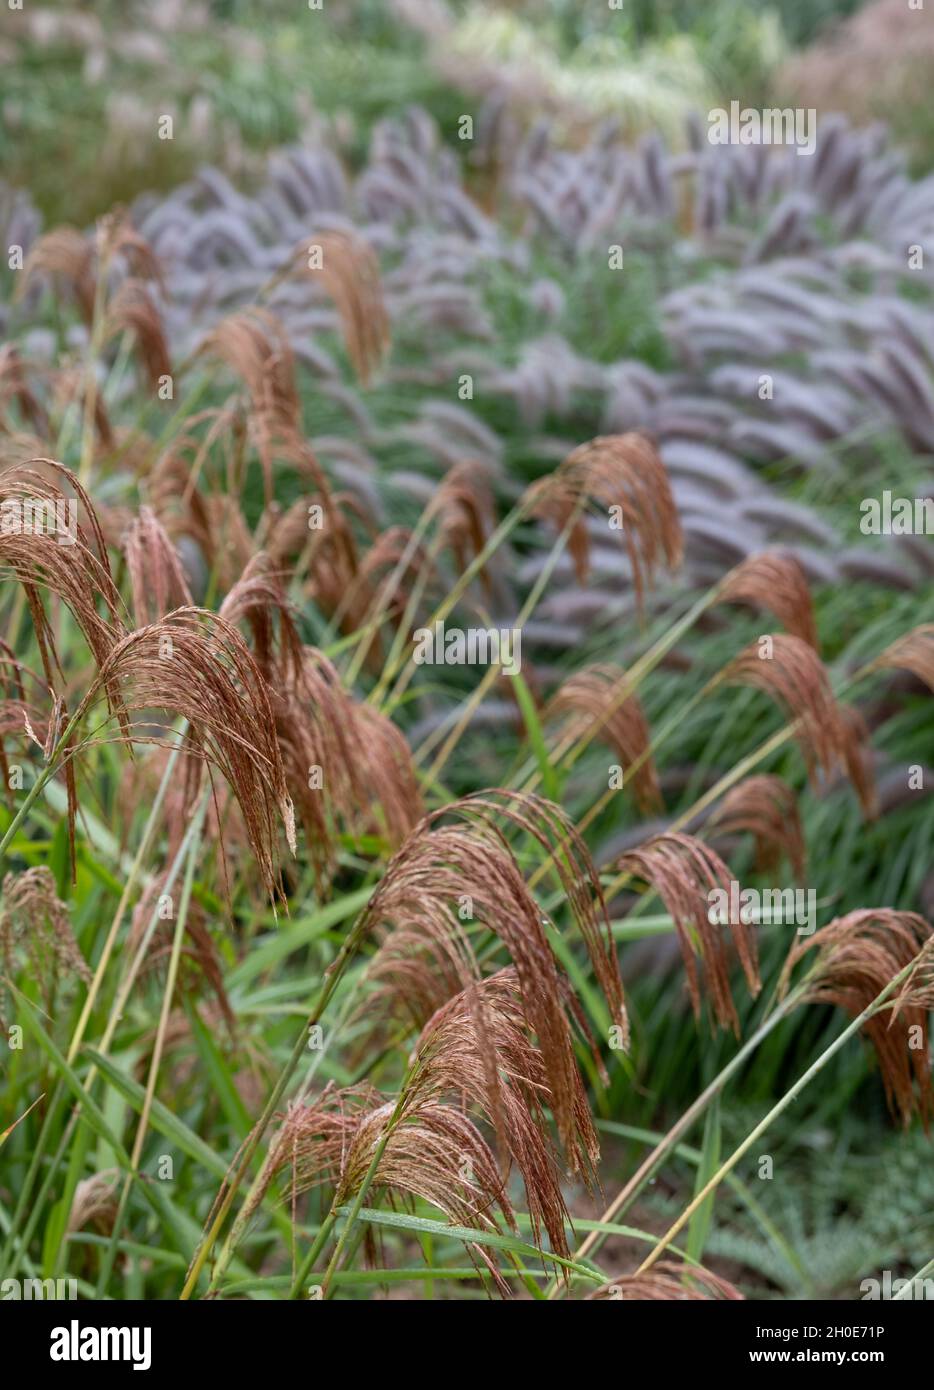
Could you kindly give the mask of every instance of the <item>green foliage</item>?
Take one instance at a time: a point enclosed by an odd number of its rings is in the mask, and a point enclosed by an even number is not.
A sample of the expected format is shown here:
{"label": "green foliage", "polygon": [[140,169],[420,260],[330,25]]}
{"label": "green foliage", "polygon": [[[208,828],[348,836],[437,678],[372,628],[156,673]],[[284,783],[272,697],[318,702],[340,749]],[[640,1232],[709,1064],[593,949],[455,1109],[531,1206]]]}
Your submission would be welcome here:
{"label": "green foliage", "polygon": [[[310,1089],[368,1081],[391,1097],[406,1071],[406,1051],[393,1043],[367,1057],[363,976],[372,941],[337,971],[352,928],[385,872],[388,845],[377,832],[342,836],[331,897],[320,892],[304,855],[288,867],[289,916],[275,917],[256,890],[255,872],[241,844],[223,859],[211,841],[193,871],[193,901],[207,914],[234,1026],[220,1018],[209,989],[174,999],[173,1031],[150,1108],[146,1073],[166,988],[158,972],[145,972],[123,1003],[119,993],[132,957],[125,920],[75,1056],[84,991],[62,989],[53,1018],[43,1018],[34,981],[19,973],[16,1018],[27,1030],[22,1050],[0,1043],[0,1271],[30,1276],[66,1272],[114,1297],[175,1298],[225,1174],[290,1061],[316,993],[333,978],[325,1042],[299,1073]],[[344,154],[353,162],[378,117],[417,100],[450,132],[468,97],[427,63],[425,42],[372,0],[313,33],[292,4],[212,0],[214,30],[168,37],[165,65],[122,63],[95,83],[84,79],[85,54],[75,46],[22,44],[6,76],[0,157],[11,180],[29,185],[49,219],[80,223],[146,189],[172,186],[209,160],[231,161],[248,181],[265,150],[302,137],[321,113],[343,130]],[[697,1211],[683,1239],[689,1257],[721,1263],[751,1297],[858,1297],[858,1280],[886,1267],[910,1274],[930,1257],[934,1192],[926,1138],[891,1130],[870,1050],[855,1041],[835,1055],[768,1136],[777,1177],[760,1181],[753,1153]],[[614,902],[633,1029],[632,1056],[614,1059],[607,1084],[580,1046],[595,1108],[618,1145],[605,1187],[619,1185],[660,1135],[638,1127],[671,1124],[736,1053],[736,1039],[699,1030],[686,1003],[681,965],[672,966],[672,923],[651,896]],[[622,14],[554,0],[516,8],[554,59],[674,54],[727,95],[764,90],[785,46],[809,41],[853,3],[644,3],[628,0]],[[673,368],[657,309],[672,269],[664,246],[631,252],[615,298],[585,263],[535,243],[522,276],[495,264],[478,275],[500,366],[514,366],[527,342],[548,331],[600,364],[633,357],[660,371]],[[63,785],[51,779],[8,846],[8,868],[49,864],[84,958],[97,969],[139,845],[156,829],[148,871],[165,857],[165,828],[144,799],[127,805],[117,750],[101,744],[83,752],[76,878],[70,881]],[[916,909],[929,871],[934,797],[864,825],[851,789],[809,787],[799,750],[786,744],[761,769],[783,775],[799,796],[821,922],[866,904]],[[761,629],[760,619],[734,611],[721,624],[695,628],[678,647],[690,672],[658,666],[639,690],[663,765],[685,773],[666,810],[684,815],[721,774],[783,725],[763,696],[719,690],[701,702],[691,698]],[[661,1219],[673,1220],[768,1109],[842,1032],[838,1013],[818,1006],[789,1015],[769,1034],[666,1169],[667,1182],[642,1195],[635,1226],[606,1223],[604,1233],[649,1245]],[[363,1297],[392,1284],[421,1296],[434,1283],[468,1299],[490,1291],[464,1253],[469,1241],[495,1252],[501,1274],[541,1298],[551,1268],[522,1213],[519,1237],[445,1225],[428,1202],[389,1212],[372,1190],[356,1221],[383,1240],[379,1263],[337,1271],[338,1296]],[[489,785],[519,785],[530,775],[579,822],[606,783],[606,751],[593,746],[569,773],[551,761],[548,726],[526,680],[517,686],[517,717],[463,739],[429,792],[434,806]],[[839,689],[893,637],[931,619],[932,586],[907,594],[857,581],[815,593],[827,667]],[[855,503],[869,489],[915,484],[927,466],[882,431],[830,470],[797,478],[778,465],[766,472],[777,487],[856,541]],[[305,1253],[327,1225],[327,1204],[313,1194],[292,1227],[286,1180],[268,1197],[228,1263],[222,1293],[283,1297],[291,1286],[291,1241]],[[376,448],[391,522],[412,525],[418,512],[391,489],[397,468],[439,475],[435,458],[391,436],[392,426],[416,419],[427,392],[398,382],[374,385],[363,397],[383,431]],[[132,142],[114,140],[114,92],[136,93],[143,108],[190,113],[199,95],[212,103],[208,145],[179,136],[141,163]],[[628,665],[668,631],[683,597],[676,595],[642,626],[613,618],[551,663],[550,682],[594,660]],[[479,399],[476,412],[505,438],[502,508],[543,468],[540,446],[511,402]],[[551,880],[537,899],[596,1036],[609,1021]],[[934,700],[910,695],[873,737],[882,756],[903,763],[934,740]],[[117,1231],[68,1228],[78,1185],[105,1174],[130,1183]],[[739,1003],[744,1038],[760,1023],[789,946],[786,927],[762,931],[763,998]],[[601,864],[640,822],[628,797],[618,796],[588,828],[587,840]],[[301,376],[303,419],[309,437],[354,433],[335,403]],[[305,593],[295,593],[301,634],[340,658],[348,649]],[[568,417],[541,426],[584,439],[600,431],[599,403],[583,393]],[[180,434],[196,411],[226,400],[216,382],[198,376],[191,406],[166,429]],[[87,653],[68,615],[56,615],[65,671],[81,670]],[[423,334],[402,324],[394,346],[397,367],[424,364]],[[124,468],[100,481],[108,501],[138,503],[137,480]],[[525,522],[510,536],[517,562],[546,551],[541,529]],[[251,527],[265,504],[259,468],[251,467],[239,502]],[[214,492],[225,489],[229,459],[218,446],[206,455],[203,475]],[[552,280],[563,299],[550,319],[527,293],[534,280]],[[393,715],[409,735],[427,682],[416,681]],[[276,476],[276,500],[284,507],[304,494],[302,477],[286,467]],[[474,688],[468,674],[451,672],[440,687],[452,706]],[[611,1272],[601,1261],[568,1264],[585,1290]],[[730,862],[744,883],[760,884],[748,846]],[[536,848],[516,836],[515,855],[530,875],[539,864]],[[78,465],[81,444],[76,430],[63,439],[62,460]],[[2,599],[5,633],[22,622],[16,599]],[[120,403],[123,424],[149,408],[131,395]],[[38,312],[64,342],[61,312],[44,304]],[[148,1117],[136,1175],[130,1155],[142,1114]],[[713,261],[677,270],[687,280],[717,273]],[[258,47],[231,42],[231,32],[265,39]],[[171,1158],[171,1182],[152,1177]],[[0,806],[0,836],[14,819]],[[477,6],[454,7],[476,21]]]}

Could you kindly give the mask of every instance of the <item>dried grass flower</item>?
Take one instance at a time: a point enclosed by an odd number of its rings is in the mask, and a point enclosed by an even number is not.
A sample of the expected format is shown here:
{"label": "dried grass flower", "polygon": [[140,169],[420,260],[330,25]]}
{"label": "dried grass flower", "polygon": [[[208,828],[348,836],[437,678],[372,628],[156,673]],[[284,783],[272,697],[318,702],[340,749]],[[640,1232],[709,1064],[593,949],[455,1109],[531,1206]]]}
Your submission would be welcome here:
{"label": "dried grass flower", "polygon": [[[711,849],[693,836],[671,831],[652,838],[620,858],[617,867],[644,880],[657,890],[674,922],[685,967],[689,992],[695,1016],[699,1016],[701,996],[696,957],[700,956],[702,980],[717,1022],[739,1033],[739,1020],[728,977],[730,964],[723,927],[711,921],[710,892],[725,892],[729,901],[734,876],[725,862]],[[761,986],[758,969],[756,935],[750,924],[740,918],[729,922],[730,935],[751,994],[757,994]]]}
{"label": "dried grass flower", "polygon": [[927,1126],[932,1106],[927,997],[923,991],[915,992],[931,944],[932,930],[926,919],[914,913],[882,908],[858,910],[836,919],[810,937],[796,942],[787,956],[780,980],[780,994],[787,992],[794,966],[811,951],[818,953],[807,979],[805,1001],[813,1003],[826,1003],[842,1009],[852,1018],[858,1017],[911,961],[924,951],[912,988],[905,981],[899,994],[867,1019],[864,1029],[875,1050],[889,1107],[907,1126],[916,1112]]}
{"label": "dried grass flower", "polygon": [[590,498],[608,513],[608,524],[615,522],[614,530],[621,535],[629,557],[637,603],[641,606],[646,588],[662,560],[670,568],[677,568],[682,558],[682,531],[668,475],[657,449],[645,434],[633,433],[599,437],[575,449],[552,474],[534,483],[525,495],[534,515],[550,521],[561,531],[577,516],[568,545],[581,583],[588,575],[590,547],[586,522],[579,513]]}

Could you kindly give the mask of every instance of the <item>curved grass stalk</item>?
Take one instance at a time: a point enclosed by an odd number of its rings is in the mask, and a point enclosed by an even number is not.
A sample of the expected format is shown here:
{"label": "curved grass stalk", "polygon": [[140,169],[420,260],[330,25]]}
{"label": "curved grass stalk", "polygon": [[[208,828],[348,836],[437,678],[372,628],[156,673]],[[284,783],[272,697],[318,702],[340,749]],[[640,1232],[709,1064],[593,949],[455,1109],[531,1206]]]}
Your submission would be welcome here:
{"label": "curved grass stalk", "polygon": [[[206,1261],[219,1235],[263,1137],[305,1050],[308,1030],[319,1021],[360,941],[360,928],[366,913],[365,908],[344,941],[333,963],[328,969],[316,1002],[270,1095],[259,1119],[235,1159],[231,1176],[222,1186],[190,1266],[180,1294],[180,1299],[189,1299],[194,1291]],[[247,1194],[215,1264],[210,1284],[212,1290],[224,1273],[245,1226],[253,1200],[259,1192],[263,1174],[262,1165]]]}
{"label": "curved grass stalk", "polygon": [[558,744],[552,754],[563,762],[569,771],[593,740],[597,738],[606,722],[630,696],[636,692],[644,678],[653,671],[675,645],[718,600],[729,576],[726,576],[709,590],[640,657],[626,673],[627,678],[625,687],[607,706],[605,713],[576,739],[571,738]]}
{"label": "curved grass stalk", "polygon": [[180,899],[159,1020],[151,1058],[145,1096],[130,1157],[130,1167],[125,1177],[109,1245],[102,1259],[98,1282],[98,1298],[104,1295],[117,1252],[132,1184],[139,1172],[139,1164],[148,1127],[165,1040],[172,1000],[175,990],[198,854],[201,844],[202,828],[208,802],[205,796],[193,820],[186,868]]}
{"label": "curved grass stalk", "polygon": [[[452,587],[448,595],[437,607],[426,622],[427,627],[444,619],[453,609],[463,596],[473,579],[480,573],[487,562],[520,522],[529,515],[529,506],[527,502],[519,501],[490,535],[483,547],[468,565]],[[391,712],[399,703],[417,668],[412,654],[403,660],[401,654],[392,665],[387,667],[386,684],[399,672],[395,686],[384,703],[383,713]]]}
{"label": "curved grass stalk", "polygon": [[[502,663],[495,663],[490,666],[479,684],[465,703],[454,727],[425,776],[430,785],[435,782],[488,689],[495,683],[502,671]],[[577,523],[580,509],[578,505],[553,545],[547,561],[525,601],[516,620],[516,629],[521,631],[529,619],[543,593]],[[412,757],[416,765],[425,757],[441,736],[437,732],[428,737]]]}
{"label": "curved grass stalk", "polygon": [[[800,721],[794,720],[781,728],[755,750],[742,759],[683,812],[669,824],[669,831],[681,830],[769,756],[794,737],[798,730]],[[869,662],[834,690],[835,697],[841,696],[874,671],[874,663]],[[582,828],[590,824],[594,818],[609,802],[619,789],[613,789],[611,796],[604,792],[579,824]],[[608,900],[630,881],[631,874],[624,872],[611,880],[603,889]],[[623,788],[658,744],[654,739],[647,753],[637,758],[623,774],[622,784]],[[704,689],[708,693],[720,679],[719,672]],[[663,727],[662,736],[666,736],[669,729],[675,725],[673,720],[671,725]],[[536,873],[540,873],[547,865],[543,864]],[[533,875],[532,884],[538,880]],[[696,700],[693,696],[690,705]]]}
{"label": "curved grass stalk", "polygon": [[[372,645],[372,638],[386,620],[390,605],[405,575],[408,564],[415,555],[420,541],[427,529],[431,519],[430,507],[426,507],[421,514],[393,571],[384,581],[364,617],[364,626],[370,636],[365,642],[358,644],[345,676],[345,684],[351,689],[355,683]],[[410,619],[430,574],[430,564],[437,552],[433,547],[426,559],[412,592],[409,596],[403,618],[395,635],[391,651],[370,700],[377,705],[383,696],[389,666],[398,659]]]}
{"label": "curved grass stalk", "polygon": [[834,1055],[845,1045],[882,1006],[886,1000],[913,971],[924,953],[923,949],[890,980],[880,992],[820,1055],[753,1129],[699,1192],[660,1239],[654,1249],[635,1273],[640,1275],[650,1268],[662,1255],[669,1244],[697,1210],[767,1129],[794,1101]]}
{"label": "curved grass stalk", "polygon": [[713,682],[708,682],[702,689],[689,698],[674,717],[659,730],[643,753],[634,759],[624,771],[618,788],[608,787],[596,802],[594,802],[576,826],[581,835],[593,822],[619,792],[625,788],[635,775],[665,742],[671,733],[675,732],[682,722],[687,712],[691,711],[705,699],[710,692]]}
{"label": "curved grass stalk", "polygon": [[[338,1270],[342,1256],[366,1197],[374,1179],[387,1144],[402,1117],[409,1088],[415,1076],[415,1068],[411,1068],[402,1082],[394,1109],[376,1146],[369,1166],[348,1213],[346,1221],[322,1280],[322,1297],[329,1297],[334,1276]],[[304,1283],[337,1218],[337,1205],[336,1200],[330,1210],[317,1239],[299,1269],[289,1294],[290,1299],[298,1298]]]}
{"label": "curved grass stalk", "polygon": [[[158,920],[158,905],[155,904],[135,957],[127,971],[110,1011],[104,1034],[97,1050],[103,1054],[107,1053],[144,960]],[[62,1095],[61,1082],[44,1122],[30,1168],[20,1194],[3,1255],[5,1265],[43,1156],[46,1127],[51,1131]],[[80,1114],[75,1109],[69,1120],[58,1148],[47,1168],[20,1243],[25,1249],[35,1227],[66,1147],[73,1134]],[[168,892],[174,883],[193,834],[195,821],[189,827],[166,877],[165,887]],[[97,1067],[92,1065],[83,1083],[83,1090],[89,1094],[97,1075]],[[65,1065],[70,1065],[72,1055],[70,1051]],[[77,1054],[80,1038],[73,1051]],[[73,1040],[79,1036],[77,1028]]]}
{"label": "curved grass stalk", "polygon": [[143,860],[149,849],[171,776],[178,758],[186,725],[179,729],[179,742],[170,754],[145,825],[129,874],[127,878],[79,1018],[66,1055],[66,1061],[72,1063],[80,1046],[112,952],[120,926],[142,867]]}
{"label": "curved grass stalk", "polygon": [[[732,1058],[655,1146],[603,1213],[600,1224],[614,1222],[628,1210],[666,1157],[689,1132],[710,1104],[769,1034],[800,1002],[806,988],[806,981],[802,981],[763,1021]],[[580,1244],[574,1259],[581,1260],[602,1241],[602,1233],[594,1231]],[[555,1298],[560,1286],[555,1283],[548,1293],[548,1298]]]}
{"label": "curved grass stalk", "polygon": [[[808,1272],[794,1248],[764,1210],[746,1185],[733,1173],[725,1177],[725,1182],[758,1223],[766,1237],[770,1240],[805,1286],[812,1288]],[[617,1135],[644,1143],[659,1143],[665,1136],[655,1131],[609,1121],[598,1121],[598,1127]],[[694,1167],[698,1169],[703,1160],[702,1150],[679,1142],[673,1152],[674,1156],[684,1159]],[[683,1258],[682,1252],[673,1244],[669,1249]],[[649,1236],[649,1243],[654,1243],[657,1236]]]}

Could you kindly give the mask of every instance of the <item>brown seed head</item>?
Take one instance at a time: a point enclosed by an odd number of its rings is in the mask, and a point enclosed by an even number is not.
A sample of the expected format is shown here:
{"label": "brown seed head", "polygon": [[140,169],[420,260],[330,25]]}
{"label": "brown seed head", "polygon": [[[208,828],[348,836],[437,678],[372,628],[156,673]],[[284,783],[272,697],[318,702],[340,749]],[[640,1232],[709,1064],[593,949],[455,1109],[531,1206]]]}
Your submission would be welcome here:
{"label": "brown seed head", "polygon": [[646,813],[661,809],[662,801],[656,768],[650,752],[650,731],[641,705],[636,695],[628,692],[628,678],[621,668],[608,664],[599,664],[584,668],[564,681],[547,708],[546,716],[571,715],[565,730],[567,736],[575,739],[592,734],[602,739],[614,751],[624,769],[637,765],[633,777],[633,790],[639,808]]}
{"label": "brown seed head", "polygon": [[[882,908],[858,910],[836,919],[809,938],[798,940],[788,954],[779,983],[780,994],[787,992],[793,967],[810,951],[817,950],[817,961],[807,979],[806,1002],[833,1004],[855,1018],[865,1011],[889,983],[923,950],[919,973],[911,972],[916,984],[930,951],[932,929],[925,919],[917,914]],[[904,983],[899,994],[867,1019],[864,1029],[875,1049],[889,1107],[907,1126],[916,1111],[927,1126],[932,1103],[927,1010],[923,993],[918,995]]]}
{"label": "brown seed head", "polygon": [[[682,531],[668,476],[657,449],[645,435],[634,433],[599,437],[575,449],[551,475],[536,482],[525,494],[534,515],[550,521],[560,530],[564,528],[589,497],[610,512],[610,520],[616,520],[629,556],[637,602],[641,606],[646,588],[662,559],[669,568],[677,568],[682,558]],[[569,546],[580,582],[586,579],[589,567],[589,543],[586,524],[580,516],[572,530]]]}
{"label": "brown seed head", "polygon": [[[620,859],[618,867],[643,879],[655,888],[674,921],[685,966],[689,992],[696,1017],[700,1010],[700,990],[695,956],[700,955],[704,983],[717,1022],[739,1033],[739,1021],[730,986],[729,963],[724,930],[710,920],[709,894],[713,890],[725,891],[729,899],[733,873],[714,851],[694,837],[680,833],[666,833],[649,840]],[[751,994],[757,994],[761,986],[758,970],[756,936],[751,926],[739,920],[729,922],[732,940]]]}
{"label": "brown seed head", "polygon": [[774,614],[790,634],[799,638],[815,650],[820,651],[810,591],[803,567],[793,555],[779,550],[771,550],[750,556],[727,575],[718,602],[745,603]]}

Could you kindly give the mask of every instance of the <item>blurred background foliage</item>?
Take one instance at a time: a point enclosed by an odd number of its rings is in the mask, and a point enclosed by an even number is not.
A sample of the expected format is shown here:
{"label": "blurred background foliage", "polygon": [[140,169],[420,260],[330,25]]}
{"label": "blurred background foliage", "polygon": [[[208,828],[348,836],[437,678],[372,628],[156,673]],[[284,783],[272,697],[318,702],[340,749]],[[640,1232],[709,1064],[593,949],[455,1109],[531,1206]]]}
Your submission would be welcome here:
{"label": "blurred background foliage", "polygon": [[[613,112],[635,134],[653,127],[675,136],[687,111],[730,101],[800,101],[806,85],[807,104],[869,120],[885,114],[919,170],[934,163],[934,122],[924,90],[934,51],[893,21],[901,0],[630,0],[617,10],[596,0],[325,0],[319,12],[296,0],[162,0],[155,6],[138,0],[51,0],[0,13],[0,59],[4,68],[0,162],[7,180],[27,186],[47,218],[84,224],[113,204],[148,189],[171,188],[203,163],[218,164],[245,181],[258,174],[261,152],[303,137],[322,119],[335,124],[350,156],[362,155],[371,121],[410,103],[422,105],[448,129],[494,81],[506,79],[517,104],[562,113],[571,126]],[[175,138],[154,148],[149,138],[153,106],[181,120]]]}

